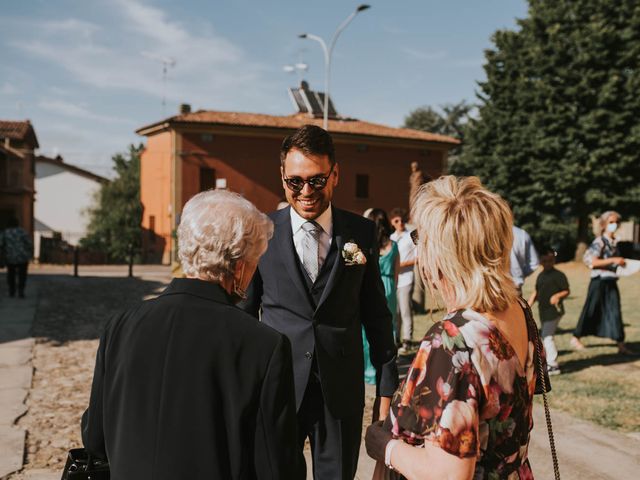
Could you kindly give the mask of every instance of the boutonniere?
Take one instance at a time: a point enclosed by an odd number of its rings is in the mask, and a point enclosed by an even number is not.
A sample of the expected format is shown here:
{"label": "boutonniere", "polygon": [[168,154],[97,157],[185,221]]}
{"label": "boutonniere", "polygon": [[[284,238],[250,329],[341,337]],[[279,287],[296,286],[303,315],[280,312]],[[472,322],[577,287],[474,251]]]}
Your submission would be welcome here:
{"label": "boutonniere", "polygon": [[342,251],[342,255],[344,259],[347,266],[361,265],[365,265],[367,261],[366,257],[360,248],[356,243],[352,242],[347,242],[344,246]]}

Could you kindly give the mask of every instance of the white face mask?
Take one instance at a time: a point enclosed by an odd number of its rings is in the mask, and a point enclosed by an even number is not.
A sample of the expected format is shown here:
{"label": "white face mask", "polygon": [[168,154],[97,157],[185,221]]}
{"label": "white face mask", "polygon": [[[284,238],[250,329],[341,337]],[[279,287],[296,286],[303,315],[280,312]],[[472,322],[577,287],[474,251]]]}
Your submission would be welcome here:
{"label": "white face mask", "polygon": [[616,223],[610,223],[612,224],[608,224],[606,228],[607,232],[612,233],[613,233],[617,230],[618,226],[618,224]]}

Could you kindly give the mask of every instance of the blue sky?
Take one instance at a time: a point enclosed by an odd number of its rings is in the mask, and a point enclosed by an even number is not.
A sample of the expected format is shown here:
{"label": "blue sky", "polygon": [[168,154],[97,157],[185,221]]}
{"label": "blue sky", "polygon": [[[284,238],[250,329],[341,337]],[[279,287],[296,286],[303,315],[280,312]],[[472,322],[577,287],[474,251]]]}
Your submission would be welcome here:
{"label": "blue sky", "polygon": [[[27,0],[3,2],[3,14],[0,18],[0,119],[32,120],[44,155],[62,154],[66,161],[103,175],[110,175],[110,156],[125,149],[129,143],[142,141],[133,130],[176,113],[180,103],[190,103],[193,108],[287,115],[294,112],[286,90],[299,82],[298,74],[283,72],[283,65],[304,62],[310,67],[304,75],[313,89],[323,90],[324,64],[320,46],[316,42],[296,38],[302,32],[314,33],[328,41],[341,21],[360,3],[346,0],[229,1],[197,0]],[[413,108],[463,100],[474,102],[477,81],[483,79],[483,50],[491,46],[490,36],[496,29],[516,28],[516,18],[525,17],[527,8],[525,0],[386,0],[372,0],[372,8],[359,14],[338,39],[332,59],[331,94],[339,114],[398,127]],[[176,59],[163,84],[162,58]]]}

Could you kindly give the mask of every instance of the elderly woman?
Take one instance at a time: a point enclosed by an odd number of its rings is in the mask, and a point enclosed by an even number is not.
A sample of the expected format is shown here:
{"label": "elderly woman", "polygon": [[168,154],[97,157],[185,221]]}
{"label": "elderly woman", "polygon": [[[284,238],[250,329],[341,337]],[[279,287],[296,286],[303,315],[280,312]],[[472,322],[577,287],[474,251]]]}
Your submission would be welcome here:
{"label": "elderly woman", "polygon": [[[530,430],[532,426],[532,404],[536,381],[534,357],[535,326],[528,305],[520,298],[509,273],[509,260],[512,241],[512,213],[504,200],[485,189],[476,177],[462,178],[446,176],[421,187],[411,212],[418,229],[412,235],[416,242],[419,267],[426,285],[439,291],[448,313],[426,333],[406,378],[393,399],[390,414],[385,424],[377,423],[369,427],[366,436],[367,450],[371,456],[405,477],[413,479],[482,479],[533,478],[527,456]],[[397,475],[388,470],[380,477]]]}
{"label": "elderly woman", "polygon": [[570,343],[576,349],[585,349],[579,338],[588,335],[595,335],[599,337],[609,338],[617,342],[619,353],[624,354],[635,354],[624,343],[625,337],[620,304],[620,296],[617,284],[616,270],[618,266],[625,266],[625,260],[620,256],[615,235],[621,218],[620,214],[614,211],[606,211],[599,218],[600,230],[601,234],[593,241],[583,256],[584,263],[591,269],[591,277],[585,302],[577,325]]}
{"label": "elderly woman", "polygon": [[100,340],[89,406],[82,419],[82,437],[86,449],[91,455],[108,459],[112,479],[136,479],[172,480],[184,478],[267,479],[304,478],[303,458],[297,453],[295,405],[290,345],[286,338],[233,305],[242,297],[272,234],[272,222],[249,202],[237,194],[221,191],[208,191],[196,195],[185,205],[178,231],[179,255],[186,278],[174,279],[161,295],[115,317],[107,326]]}

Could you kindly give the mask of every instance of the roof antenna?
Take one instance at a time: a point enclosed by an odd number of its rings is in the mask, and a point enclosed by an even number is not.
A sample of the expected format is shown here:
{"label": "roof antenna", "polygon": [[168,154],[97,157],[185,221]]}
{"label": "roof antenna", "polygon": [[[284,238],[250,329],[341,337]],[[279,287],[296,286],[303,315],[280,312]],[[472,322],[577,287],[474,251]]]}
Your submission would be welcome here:
{"label": "roof antenna", "polygon": [[162,116],[164,119],[166,112],[166,86],[168,70],[169,67],[175,67],[176,63],[175,59],[171,57],[165,57],[154,54],[149,52],[144,51],[140,53],[146,57],[160,62],[161,62],[163,67],[162,70]]}

